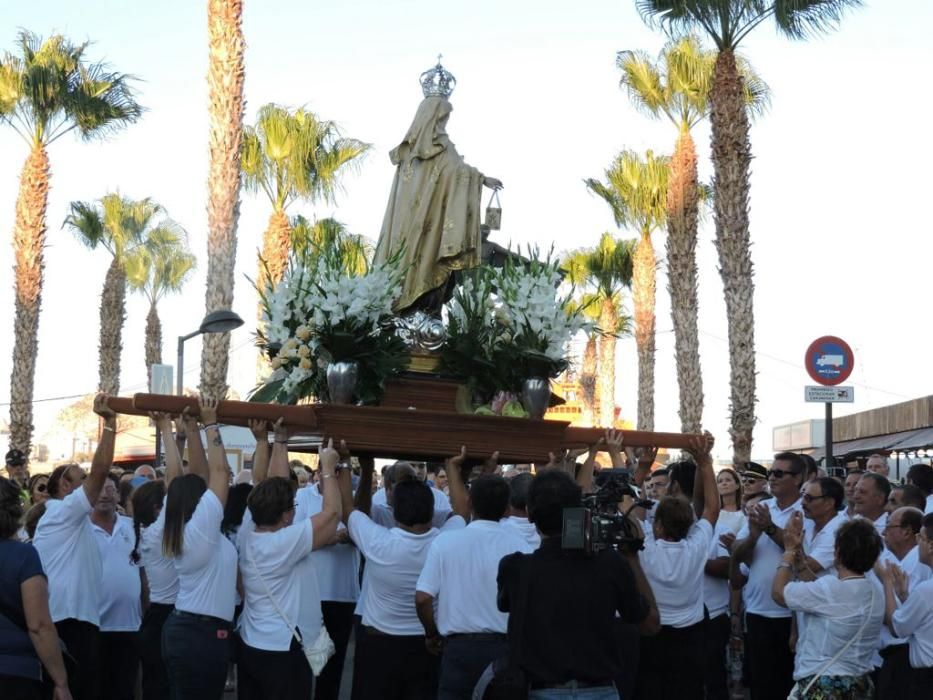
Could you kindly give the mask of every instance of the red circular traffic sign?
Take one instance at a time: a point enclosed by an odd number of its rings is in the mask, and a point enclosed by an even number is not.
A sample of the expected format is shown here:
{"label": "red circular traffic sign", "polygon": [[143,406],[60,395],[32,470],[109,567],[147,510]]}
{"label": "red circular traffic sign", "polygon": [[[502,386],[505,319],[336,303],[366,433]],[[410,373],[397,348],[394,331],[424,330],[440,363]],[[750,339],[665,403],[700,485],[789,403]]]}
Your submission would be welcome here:
{"label": "red circular traffic sign", "polygon": [[811,378],[820,385],[831,386],[841,384],[850,376],[854,366],[854,355],[849,345],[843,340],[834,336],[823,336],[812,342],[806,351],[805,360],[805,366]]}

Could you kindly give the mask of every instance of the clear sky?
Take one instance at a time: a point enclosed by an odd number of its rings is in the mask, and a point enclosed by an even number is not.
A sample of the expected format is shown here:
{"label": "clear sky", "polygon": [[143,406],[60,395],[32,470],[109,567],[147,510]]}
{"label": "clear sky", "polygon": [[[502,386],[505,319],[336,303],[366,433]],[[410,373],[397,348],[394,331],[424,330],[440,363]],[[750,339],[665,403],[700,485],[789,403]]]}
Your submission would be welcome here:
{"label": "clear sky", "polygon": [[[599,176],[622,147],[670,152],[675,137],[670,126],[637,114],[619,89],[614,54],[621,49],[661,50],[665,37],[643,25],[630,0],[570,3],[554,0],[423,0],[315,2],[296,0],[245,0],[247,123],[265,102],[308,107],[374,147],[359,174],[348,178],[335,206],[295,205],[290,213],[338,217],[358,233],[377,238],[393,174],[387,153],[405,133],[421,97],[417,78],[440,54],[458,80],[448,132],[467,161],[503,181],[503,230],[494,237],[503,244],[533,242],[563,250],[594,243],[604,230],[616,231],[607,206],[586,192],[581,179]],[[928,129],[933,99],[927,85],[933,61],[933,5],[925,0],[872,1],[847,16],[838,32],[806,43],[786,41],[765,24],[747,41],[744,52],[773,89],[773,108],[754,125],[751,204],[759,403],[754,455],[765,458],[771,451],[771,427],[798,419],[822,417],[822,405],[803,403],[803,354],[810,341],[823,334],[839,334],[856,350],[856,403],[837,409],[837,415],[933,393],[933,376],[924,363],[933,334],[925,319],[931,263],[930,222],[920,216],[931,185],[925,164],[933,161]],[[67,137],[53,145],[47,258],[35,399],[93,392],[97,379],[98,301],[108,261],[102,252],[88,252],[60,227],[70,201],[95,199],[114,189],[134,198],[151,196],[188,230],[200,267],[182,295],[163,302],[164,361],[174,363],[175,336],[195,330],[203,314],[206,253],[207,95],[206,2],[191,0],[0,1],[0,49],[11,48],[17,27],[95,41],[87,54],[139,77],[140,101],[149,109],[141,122],[103,143],[85,144]],[[728,366],[725,311],[709,219],[700,232],[700,330],[706,400],[705,423],[717,438],[716,454],[728,455]],[[677,391],[661,231],[654,240],[659,255],[656,424],[658,430],[677,430]],[[235,309],[245,319],[255,318],[255,294],[244,276],[255,272],[255,253],[271,207],[265,200],[243,193]],[[12,231],[18,178],[27,149],[11,129],[0,129],[0,230]],[[143,343],[146,307],[143,297],[130,297],[124,336],[122,391],[144,389]],[[253,386],[252,321],[233,334],[230,383],[243,395]],[[7,401],[12,347],[12,277],[0,289],[0,402]],[[635,416],[636,368],[634,340],[620,341],[618,396],[625,417]],[[66,401],[37,403],[37,440]],[[197,385],[200,342],[186,344],[186,385]],[[710,177],[708,127],[695,130],[703,177]],[[12,270],[11,247],[0,245],[0,270]]]}

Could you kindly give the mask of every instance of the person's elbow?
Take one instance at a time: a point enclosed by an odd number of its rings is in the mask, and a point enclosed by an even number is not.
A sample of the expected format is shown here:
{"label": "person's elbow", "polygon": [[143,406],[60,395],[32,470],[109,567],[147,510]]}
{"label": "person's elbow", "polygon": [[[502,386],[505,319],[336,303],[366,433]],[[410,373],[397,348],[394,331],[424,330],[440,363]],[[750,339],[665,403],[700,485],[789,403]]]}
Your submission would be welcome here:
{"label": "person's elbow", "polygon": [[416,608],[423,608],[427,606],[433,606],[433,596],[423,591],[417,590],[415,594],[415,602]]}
{"label": "person's elbow", "polygon": [[641,635],[644,636],[653,636],[659,633],[661,628],[661,624],[659,612],[656,606],[652,606],[644,620],[640,623],[638,628]]}
{"label": "person's elbow", "polygon": [[38,615],[34,616],[28,616],[26,621],[28,632],[32,638],[39,638],[44,636],[55,629],[50,616],[46,615]]}
{"label": "person's elbow", "polygon": [[788,607],[784,596],[783,588],[774,587],[772,591],[772,598],[775,603],[782,607],[786,608]]}
{"label": "person's elbow", "polygon": [[313,539],[312,550],[320,549],[333,543],[337,530],[337,526],[339,518],[337,512],[332,510],[326,510],[316,515],[312,519]]}

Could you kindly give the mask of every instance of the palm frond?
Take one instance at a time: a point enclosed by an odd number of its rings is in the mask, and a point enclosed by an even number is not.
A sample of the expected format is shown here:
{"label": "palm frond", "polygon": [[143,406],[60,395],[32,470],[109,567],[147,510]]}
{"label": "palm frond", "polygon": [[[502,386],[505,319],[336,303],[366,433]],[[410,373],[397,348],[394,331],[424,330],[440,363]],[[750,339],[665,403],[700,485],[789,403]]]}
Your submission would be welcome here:
{"label": "palm frond", "polygon": [[842,18],[847,10],[860,7],[864,4],[863,0],[772,0],[771,4],[775,21],[779,30],[790,38],[801,39],[829,32],[837,28]]}

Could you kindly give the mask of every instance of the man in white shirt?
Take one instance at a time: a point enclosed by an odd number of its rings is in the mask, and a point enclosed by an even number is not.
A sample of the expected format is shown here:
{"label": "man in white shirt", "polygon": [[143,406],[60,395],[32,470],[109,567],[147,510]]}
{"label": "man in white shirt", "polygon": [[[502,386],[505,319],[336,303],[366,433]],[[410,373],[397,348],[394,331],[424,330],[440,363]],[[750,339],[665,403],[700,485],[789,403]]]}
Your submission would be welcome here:
{"label": "man in white shirt", "polygon": [[851,519],[856,515],[854,509],[855,505],[854,501],[855,495],[855,489],[861,477],[865,472],[860,469],[853,469],[847,472],[845,480],[844,487],[846,506],[846,516]]}
{"label": "man in white shirt", "polygon": [[90,471],[87,477],[78,465],[62,465],[54,470],[49,481],[50,498],[46,504],[46,512],[39,521],[33,543],[40,556],[49,587],[49,608],[59,636],[77,662],[77,668],[69,674],[69,686],[74,700],[97,699],[100,670],[99,643],[101,568],[100,556],[89,517],[103,487],[113,460],[116,415],[107,405],[107,395],[101,394],[94,399],[94,411],[104,419],[100,442],[93,458]]}
{"label": "man in white shirt", "polygon": [[836,529],[849,520],[844,511],[844,489],[834,478],[822,477],[814,481],[808,482],[803,489],[802,502],[803,514],[806,519],[803,531],[802,550],[806,557],[800,579],[806,581],[834,573],[835,543]]}
{"label": "man in white shirt", "polygon": [[922,514],[926,508],[927,502],[926,497],[920,489],[912,484],[893,484],[886,508],[889,515],[900,508],[907,507],[917,508]]}
{"label": "man in white shirt", "polygon": [[[920,562],[917,537],[922,527],[923,511],[910,507],[899,509],[890,514],[883,535],[886,547],[880,558],[880,562],[889,562],[899,567],[908,577],[908,591],[914,591],[920,583],[930,578],[932,573],[929,567]],[[911,673],[907,640],[893,636],[888,627],[883,625],[880,640],[880,654],[882,662],[877,681],[879,698],[907,698]]]}
{"label": "man in white shirt", "polygon": [[102,576],[99,594],[101,607],[100,622],[100,654],[103,666],[108,671],[101,674],[101,697],[105,700],[133,700],[139,660],[136,638],[141,622],[141,581],[139,568],[132,564],[130,558],[135,539],[132,519],[116,514],[118,488],[116,479],[108,478],[95,505],[90,518],[102,565]]}
{"label": "man in white shirt", "polygon": [[[639,559],[655,598],[660,616],[661,630],[657,636],[642,639],[636,695],[640,697],[675,697],[690,700],[703,698],[704,627],[703,575],[711,547],[714,527],[719,515],[720,503],[710,452],[713,445],[712,436],[708,435],[691,448],[697,465],[684,465],[673,471],[694,471],[693,486],[694,505],[682,496],[666,496],[659,502],[652,525],[646,533],[643,550],[639,554]],[[677,673],[671,673],[670,660],[677,658]],[[699,513],[699,520],[694,517],[695,508]]]}
{"label": "man in white shirt", "polygon": [[925,514],[933,513],[933,466],[925,464],[914,464],[909,469],[906,478],[907,483],[912,484],[920,489],[926,498],[926,505],[924,509]]}
{"label": "man in white shirt", "polygon": [[[380,700],[384,698],[404,698],[412,700],[433,700],[437,694],[438,658],[428,652],[424,631],[415,610],[415,588],[431,543],[439,533],[464,528],[464,518],[458,515],[447,518],[441,530],[432,527],[435,500],[430,488],[424,483],[412,478],[396,482],[392,488],[392,511],[394,526],[390,528],[377,524],[367,514],[370,504],[373,466],[364,462],[355,501],[348,484],[340,483],[344,515],[351,538],[366,560],[366,578],[361,596],[362,621],[357,630],[354,667],[353,696],[355,700]],[[468,513],[466,502],[454,505],[458,512]]]}
{"label": "man in white shirt", "polygon": [[883,534],[887,516],[885,509],[891,489],[890,483],[885,477],[873,472],[866,472],[860,478],[854,489],[853,500],[853,506],[854,514],[867,519],[873,523],[879,535]]}
{"label": "man in white shirt", "polygon": [[784,529],[793,514],[802,512],[799,496],[807,466],[798,454],[786,452],[776,454],[769,475],[769,487],[773,497],[749,510],[749,522],[738,534],[733,550],[733,560],[748,566],[748,579],[743,591],[746,614],[745,652],[748,665],[748,676],[752,700],[786,700],[793,684],[793,655],[789,647],[791,624],[790,611],[774,602],[771,595],[774,572],[782,557]]}
{"label": "man in white shirt", "polygon": [[[418,473],[410,462],[399,461],[385,469],[383,476],[384,480],[384,488],[373,495],[369,516],[374,522],[388,528],[393,527],[395,523],[392,511],[393,503],[393,491],[396,484],[409,479],[418,479]],[[432,517],[432,526],[440,528],[451,514],[451,508],[449,499],[444,493],[431,487],[431,492],[434,499],[434,513]]]}
{"label": "man in white shirt", "polygon": [[539,547],[542,541],[535,525],[529,522],[527,510],[527,498],[529,489],[534,476],[529,473],[523,473],[509,479],[510,494],[507,515],[501,522],[503,527],[513,531],[526,541],[533,551]]}
{"label": "man in white shirt", "polygon": [[517,532],[499,524],[509,504],[510,486],[500,475],[483,474],[473,481],[467,497],[461,470],[464,459],[462,455],[448,461],[447,468],[449,490],[455,498],[468,497],[473,519],[466,528],[440,535],[430,546],[425,564],[417,583],[415,600],[418,616],[424,628],[426,640],[430,650],[443,650],[437,698],[441,700],[470,700],[476,683],[488,665],[507,653],[507,614],[499,611],[496,602],[499,563],[504,556],[517,552],[529,553],[533,550]]}
{"label": "man in white shirt", "polygon": [[886,478],[886,480],[889,476],[889,467],[887,462],[887,458],[880,454],[875,453],[870,456],[866,462],[865,470],[869,472],[875,473]]}

